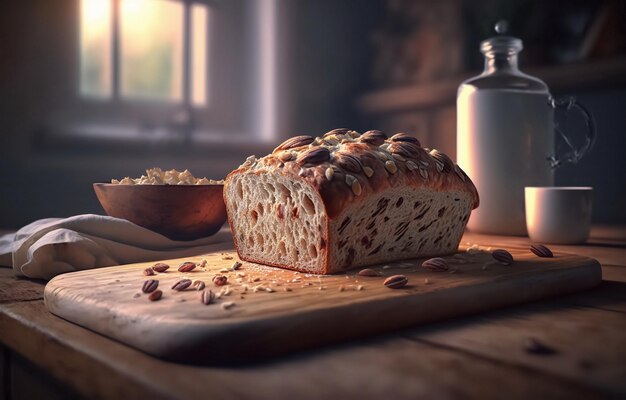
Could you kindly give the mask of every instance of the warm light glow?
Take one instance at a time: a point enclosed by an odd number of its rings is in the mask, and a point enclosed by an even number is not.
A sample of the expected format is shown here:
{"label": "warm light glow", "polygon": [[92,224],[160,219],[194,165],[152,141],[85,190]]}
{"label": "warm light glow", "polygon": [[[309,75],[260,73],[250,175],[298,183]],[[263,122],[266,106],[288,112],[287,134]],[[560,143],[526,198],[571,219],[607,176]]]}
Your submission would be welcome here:
{"label": "warm light glow", "polygon": [[259,121],[261,138],[268,141],[273,140],[276,135],[276,94],[277,90],[276,69],[276,22],[276,0],[263,0],[258,2],[259,6],[259,45],[259,50],[260,108]]}
{"label": "warm light glow", "polygon": [[180,101],[182,97],[183,41],[183,2],[160,0],[120,0],[120,55],[121,95],[125,97]]}
{"label": "warm light glow", "polygon": [[112,5],[110,0],[81,0],[80,7],[80,52],[81,56],[80,71],[80,91],[82,95],[100,97],[109,97],[111,93],[112,72],[111,65],[111,51],[112,47],[111,28],[111,19]]}
{"label": "warm light glow", "polygon": [[207,38],[208,34],[207,30],[209,14],[209,9],[205,5],[193,4],[191,10],[192,27],[191,38],[191,101],[194,106],[205,106],[207,103],[207,77],[208,73],[207,68]]}

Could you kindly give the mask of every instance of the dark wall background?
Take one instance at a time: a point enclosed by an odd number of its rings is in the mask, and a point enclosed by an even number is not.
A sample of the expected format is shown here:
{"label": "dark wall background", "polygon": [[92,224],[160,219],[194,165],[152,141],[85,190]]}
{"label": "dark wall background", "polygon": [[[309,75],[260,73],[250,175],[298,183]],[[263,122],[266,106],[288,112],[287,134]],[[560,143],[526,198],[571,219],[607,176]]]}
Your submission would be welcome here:
{"label": "dark wall background", "polygon": [[[146,167],[189,169],[196,175],[220,179],[250,154],[261,155],[271,150],[276,143],[227,145],[172,142],[137,142],[83,139],[63,136],[64,122],[80,113],[75,107],[77,76],[76,0],[49,1],[35,0],[26,2],[1,2],[0,11],[0,228],[16,228],[40,218],[101,211],[90,183],[128,176],[139,176]],[[373,57],[372,34],[383,22],[389,2],[382,0],[279,0],[279,84],[278,137],[286,137],[295,134],[319,134],[336,127],[350,127],[361,130],[384,127],[371,125],[371,119],[355,106],[359,97],[375,88],[371,78]],[[626,222],[626,212],[621,199],[626,198],[626,159],[622,154],[626,146],[626,89],[620,86],[608,89],[573,91],[595,114],[600,134],[595,151],[579,164],[558,172],[558,184],[593,185],[596,189],[594,218],[596,222]],[[246,30],[234,24],[222,49],[224,56],[254,68],[249,59],[250,47]],[[246,116],[253,111],[247,102],[228,101],[229,113],[240,126],[251,125]],[[249,11],[246,0],[214,3],[245,15]],[[245,96],[250,80],[231,77]],[[227,96],[227,88],[217,95]]]}

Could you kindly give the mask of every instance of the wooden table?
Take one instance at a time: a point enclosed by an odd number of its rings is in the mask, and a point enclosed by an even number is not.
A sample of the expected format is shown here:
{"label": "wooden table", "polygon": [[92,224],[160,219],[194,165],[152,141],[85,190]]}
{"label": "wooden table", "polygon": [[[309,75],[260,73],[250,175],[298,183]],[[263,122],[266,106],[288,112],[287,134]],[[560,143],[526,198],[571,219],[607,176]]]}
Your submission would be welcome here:
{"label": "wooden table", "polygon": [[[403,331],[245,366],[207,367],[175,364],[159,360],[49,314],[42,301],[43,282],[15,278],[10,270],[0,268],[0,399],[93,397],[102,398],[299,398],[379,398],[397,399],[408,398],[588,398],[626,397],[626,227],[594,227],[591,240],[585,246],[550,246],[556,250],[591,256],[602,262],[604,283],[596,289],[583,293]],[[528,238],[487,236],[467,233],[462,241],[478,244],[511,248],[528,246]],[[556,354],[542,355],[528,353],[525,344],[532,337],[556,350]]]}

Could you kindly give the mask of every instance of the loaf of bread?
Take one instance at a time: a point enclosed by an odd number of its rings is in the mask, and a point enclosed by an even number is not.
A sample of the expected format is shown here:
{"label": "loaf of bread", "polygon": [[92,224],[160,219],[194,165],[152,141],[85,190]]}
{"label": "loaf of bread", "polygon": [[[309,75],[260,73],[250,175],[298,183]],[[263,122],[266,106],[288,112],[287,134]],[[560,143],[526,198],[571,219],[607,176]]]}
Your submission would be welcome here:
{"label": "loaf of bread", "polygon": [[446,155],[436,150],[423,149],[415,137],[402,133],[389,137],[379,131],[369,131],[362,134],[346,129],[335,129],[318,138],[299,136],[286,140],[269,155],[259,159],[251,155],[238,169],[228,175],[225,183],[224,198],[237,251],[243,260],[317,274],[333,274],[352,268],[404,259],[441,255],[456,251],[471,211],[480,204],[476,188],[466,174]]}

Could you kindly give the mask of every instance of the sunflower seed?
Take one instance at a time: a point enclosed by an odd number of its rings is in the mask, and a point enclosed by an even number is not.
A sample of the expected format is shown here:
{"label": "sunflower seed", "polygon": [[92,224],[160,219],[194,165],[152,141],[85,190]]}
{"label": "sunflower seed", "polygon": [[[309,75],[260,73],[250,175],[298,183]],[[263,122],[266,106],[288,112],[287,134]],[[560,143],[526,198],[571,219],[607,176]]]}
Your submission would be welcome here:
{"label": "sunflower seed", "polygon": [[289,161],[293,158],[293,154],[290,152],[282,152],[278,157],[281,161],[285,162]]}
{"label": "sunflower seed", "polygon": [[205,284],[203,281],[197,280],[195,281],[194,281],[192,285],[196,290],[200,291],[204,289],[205,288]]}
{"label": "sunflower seed", "polygon": [[345,181],[348,186],[352,186],[353,182],[357,180],[356,179],[353,175],[347,174],[346,173],[345,180]]}
{"label": "sunflower seed", "polygon": [[358,196],[361,194],[362,190],[362,188],[360,183],[356,178],[351,185],[352,193],[353,191],[354,195]]}
{"label": "sunflower seed", "polygon": [[325,176],[328,181],[332,181],[334,174],[334,169],[332,168],[327,168],[325,171]]}
{"label": "sunflower seed", "polygon": [[418,169],[418,166],[412,161],[410,160],[406,162],[407,169],[410,171],[414,171],[414,170]]}
{"label": "sunflower seed", "polygon": [[385,162],[385,166],[386,170],[392,174],[395,174],[397,171],[397,167],[395,162],[389,160]]}
{"label": "sunflower seed", "polygon": [[364,174],[369,178],[373,176],[374,172],[372,168],[365,166],[363,168]]}
{"label": "sunflower seed", "polygon": [[389,156],[385,153],[381,151],[376,152],[376,155],[381,161],[386,162],[388,159],[389,161]]}
{"label": "sunflower seed", "polygon": [[405,162],[407,160],[404,157],[399,154],[395,153],[392,153],[392,157],[397,160],[401,162]]}

